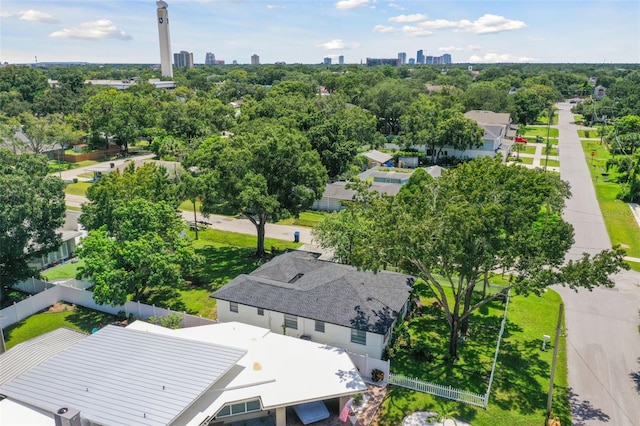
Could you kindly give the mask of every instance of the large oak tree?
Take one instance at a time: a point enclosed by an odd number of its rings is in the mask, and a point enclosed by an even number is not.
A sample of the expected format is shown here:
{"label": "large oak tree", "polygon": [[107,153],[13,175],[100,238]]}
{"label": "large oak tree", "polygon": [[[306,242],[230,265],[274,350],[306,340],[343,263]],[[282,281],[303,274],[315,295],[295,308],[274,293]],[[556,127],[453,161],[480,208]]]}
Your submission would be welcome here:
{"label": "large oak tree", "polygon": [[[456,360],[459,338],[466,333],[471,313],[495,299],[499,294],[475,296],[475,288],[482,285],[487,274],[493,271],[504,271],[512,277],[503,292],[511,289],[522,294],[539,294],[551,285],[560,284],[575,289],[614,285],[608,276],[627,266],[623,262],[624,252],[618,248],[603,251],[593,256],[585,254],[581,259],[565,261],[565,256],[573,242],[573,227],[562,219],[563,202],[570,196],[569,187],[555,175],[516,166],[508,166],[495,159],[481,158],[462,165],[436,180],[423,173],[416,173],[396,197],[370,194],[338,215],[344,219],[324,222],[314,234],[323,247],[334,248],[357,267],[376,271],[386,266],[392,266],[423,279],[441,305],[450,328],[449,355],[451,360]],[[362,227],[374,232],[355,232],[354,226]]]}

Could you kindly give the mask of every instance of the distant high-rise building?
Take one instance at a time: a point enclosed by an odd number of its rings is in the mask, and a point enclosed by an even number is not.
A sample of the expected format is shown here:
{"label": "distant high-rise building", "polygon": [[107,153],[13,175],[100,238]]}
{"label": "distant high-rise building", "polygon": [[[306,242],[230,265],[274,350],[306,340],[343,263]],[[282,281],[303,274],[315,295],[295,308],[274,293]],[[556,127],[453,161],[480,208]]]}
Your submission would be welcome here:
{"label": "distant high-rise building", "polygon": [[173,77],[173,72],[171,62],[171,52],[170,37],[168,15],[168,10],[167,12],[168,4],[164,1],[160,0],[156,1],[157,7],[157,16],[159,39],[161,66],[161,75],[164,77]]}
{"label": "distant high-rise building", "polygon": [[255,54],[254,53],[251,57],[251,65],[259,65],[260,63],[259,55]]}
{"label": "distant high-rise building", "polygon": [[374,66],[387,65],[398,66],[400,65],[400,61],[399,59],[391,58],[366,58],[366,65],[369,66]]}
{"label": "distant high-rise building", "polygon": [[238,65],[238,64],[237,60],[233,60],[232,63],[234,65]]}
{"label": "distant high-rise building", "polygon": [[339,65],[344,65],[344,56],[342,55],[340,55],[338,59],[339,63]]}
{"label": "distant high-rise building", "polygon": [[180,68],[192,68],[194,65],[193,57],[193,53],[185,51],[181,51],[178,53],[174,53],[174,63],[175,67]]}
{"label": "distant high-rise building", "polygon": [[398,55],[398,59],[400,60],[401,64],[406,64],[407,62],[407,56],[406,52],[399,52]]}
{"label": "distant high-rise building", "polygon": [[450,54],[446,53],[442,55],[443,63],[446,64],[450,64],[452,63],[452,59]]}
{"label": "distant high-rise building", "polygon": [[331,57],[325,57],[323,60],[323,64],[326,65],[330,65],[332,64],[332,60]]}
{"label": "distant high-rise building", "polygon": [[431,65],[438,63],[434,61],[435,58],[433,56],[429,55],[428,54],[425,58],[425,64],[430,65]]}
{"label": "distant high-rise building", "polygon": [[410,65],[414,65],[415,63],[415,59],[413,58],[409,58],[409,63]]}
{"label": "distant high-rise building", "polygon": [[205,58],[205,65],[215,65],[216,63],[215,53],[207,52]]}
{"label": "distant high-rise building", "polygon": [[425,63],[425,59],[424,54],[422,49],[417,51],[416,62],[416,64],[423,64]]}

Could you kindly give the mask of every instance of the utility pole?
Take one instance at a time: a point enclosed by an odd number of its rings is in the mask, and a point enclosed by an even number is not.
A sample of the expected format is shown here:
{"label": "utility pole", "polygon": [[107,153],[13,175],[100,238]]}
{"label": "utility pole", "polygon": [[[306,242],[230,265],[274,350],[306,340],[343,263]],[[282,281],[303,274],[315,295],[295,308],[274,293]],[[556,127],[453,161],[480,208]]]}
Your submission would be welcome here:
{"label": "utility pole", "polygon": [[562,321],[564,306],[562,302],[559,307],[558,321],[557,323],[552,362],[548,395],[546,414],[546,420],[545,425],[547,425],[551,415],[552,398],[553,394],[554,380],[555,373],[557,360],[557,355],[559,347],[559,341],[562,323]]}

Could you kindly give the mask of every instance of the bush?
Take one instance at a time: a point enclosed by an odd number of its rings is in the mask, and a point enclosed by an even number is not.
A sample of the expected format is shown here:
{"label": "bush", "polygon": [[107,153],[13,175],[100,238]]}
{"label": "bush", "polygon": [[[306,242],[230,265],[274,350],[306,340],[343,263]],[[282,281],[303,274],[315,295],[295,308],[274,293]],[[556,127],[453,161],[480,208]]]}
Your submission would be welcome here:
{"label": "bush", "polygon": [[73,178],[73,183],[78,183],[78,178],[76,177]]}
{"label": "bush", "polygon": [[384,372],[378,369],[376,369],[374,368],[371,372],[371,379],[375,382],[379,382],[383,380],[384,380]]}

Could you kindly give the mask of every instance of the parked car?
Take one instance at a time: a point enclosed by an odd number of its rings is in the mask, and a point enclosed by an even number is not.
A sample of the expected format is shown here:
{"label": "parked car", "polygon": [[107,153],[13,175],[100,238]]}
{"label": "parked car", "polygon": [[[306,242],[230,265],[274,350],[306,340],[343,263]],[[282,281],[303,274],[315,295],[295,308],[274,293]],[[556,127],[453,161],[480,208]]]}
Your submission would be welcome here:
{"label": "parked car", "polygon": [[527,143],[528,141],[527,139],[521,136],[516,136],[515,138],[515,142],[520,143]]}

